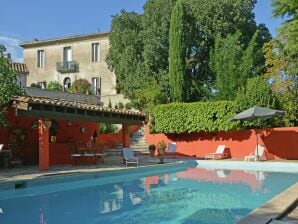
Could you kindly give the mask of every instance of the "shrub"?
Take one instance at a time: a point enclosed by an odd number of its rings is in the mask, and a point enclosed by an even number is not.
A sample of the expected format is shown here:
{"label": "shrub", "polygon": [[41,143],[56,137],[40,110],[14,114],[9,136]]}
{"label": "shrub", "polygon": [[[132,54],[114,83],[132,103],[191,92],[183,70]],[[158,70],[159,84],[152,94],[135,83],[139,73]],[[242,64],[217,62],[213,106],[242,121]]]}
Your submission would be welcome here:
{"label": "shrub", "polygon": [[174,133],[191,133],[203,131],[208,132],[225,131],[239,128],[239,122],[230,122],[229,118],[233,117],[236,113],[236,104],[231,101],[217,101],[215,102],[207,102],[185,103],[176,103],[160,105],[154,107],[151,113],[151,132]]}
{"label": "shrub", "polygon": [[114,124],[104,123],[100,123],[100,128],[99,132],[102,134],[117,133],[118,131],[118,129],[116,125]]}
{"label": "shrub", "polygon": [[88,80],[84,79],[79,79],[75,81],[71,86],[69,90],[70,92],[74,93],[91,94],[91,85]]}
{"label": "shrub", "polygon": [[124,109],[124,104],[121,102],[118,103],[118,108],[120,109]]}
{"label": "shrub", "polygon": [[57,81],[53,81],[49,82],[49,84],[47,85],[47,89],[50,90],[62,90],[62,85]]}
{"label": "shrub", "polygon": [[128,110],[132,109],[132,104],[129,102],[125,104],[125,109]]}

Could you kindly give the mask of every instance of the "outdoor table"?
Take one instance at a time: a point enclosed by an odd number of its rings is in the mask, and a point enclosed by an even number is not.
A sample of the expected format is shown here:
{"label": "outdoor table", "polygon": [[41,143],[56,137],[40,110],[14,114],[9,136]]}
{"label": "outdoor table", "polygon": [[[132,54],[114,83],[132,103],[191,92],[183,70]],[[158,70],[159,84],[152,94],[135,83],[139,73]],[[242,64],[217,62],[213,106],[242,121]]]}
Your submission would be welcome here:
{"label": "outdoor table", "polygon": [[[96,159],[101,158],[103,159],[105,155],[106,157],[106,153],[90,153],[84,152],[86,153],[73,153],[71,154],[71,158],[74,159],[76,165],[78,163],[76,162],[80,159],[87,158],[94,158]],[[97,162],[95,159],[95,163],[97,164]]]}

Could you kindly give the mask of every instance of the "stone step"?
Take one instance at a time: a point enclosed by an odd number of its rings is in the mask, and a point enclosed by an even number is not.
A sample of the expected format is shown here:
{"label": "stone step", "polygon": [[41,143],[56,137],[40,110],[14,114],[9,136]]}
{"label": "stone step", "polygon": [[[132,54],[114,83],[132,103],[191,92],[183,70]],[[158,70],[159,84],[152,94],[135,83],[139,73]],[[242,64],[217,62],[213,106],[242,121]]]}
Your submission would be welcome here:
{"label": "stone step", "polygon": [[136,143],[132,143],[131,145],[148,145],[147,142],[134,142]]}
{"label": "stone step", "polygon": [[131,137],[130,140],[133,141],[146,141],[145,137],[137,138]]}
{"label": "stone step", "polygon": [[141,151],[139,150],[144,151],[148,151],[148,146],[130,146],[130,148],[134,149],[132,150],[136,150]]}

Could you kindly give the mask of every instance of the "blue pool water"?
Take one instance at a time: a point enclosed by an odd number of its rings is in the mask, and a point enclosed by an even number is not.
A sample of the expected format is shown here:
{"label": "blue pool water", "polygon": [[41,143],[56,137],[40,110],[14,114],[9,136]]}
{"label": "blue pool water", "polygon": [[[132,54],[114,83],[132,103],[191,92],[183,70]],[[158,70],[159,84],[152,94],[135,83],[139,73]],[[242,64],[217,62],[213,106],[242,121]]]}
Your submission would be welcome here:
{"label": "blue pool water", "polygon": [[149,175],[145,172],[141,173],[136,170],[134,174],[119,173],[113,177],[105,177],[54,184],[29,187],[13,190],[0,191],[0,223],[7,224],[59,224],[76,223],[80,224],[107,223],[127,224],[142,223],[192,224],[196,223],[233,223],[251,211],[298,181],[297,174],[259,172],[255,171],[225,170],[219,170],[191,167],[183,167],[174,169],[161,168]]}

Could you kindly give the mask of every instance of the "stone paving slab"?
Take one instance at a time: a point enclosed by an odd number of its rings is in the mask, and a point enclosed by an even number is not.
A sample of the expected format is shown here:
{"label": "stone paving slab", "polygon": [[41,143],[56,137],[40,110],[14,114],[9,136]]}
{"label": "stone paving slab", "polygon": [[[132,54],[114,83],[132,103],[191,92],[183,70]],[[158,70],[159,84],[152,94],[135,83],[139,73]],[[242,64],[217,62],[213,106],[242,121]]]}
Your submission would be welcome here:
{"label": "stone paving slab", "polygon": [[248,215],[238,221],[237,224],[251,224],[256,223],[261,224],[265,224],[269,223],[273,220],[278,219],[290,209],[293,205],[297,203],[298,199],[298,182],[290,187],[285,191],[276,196],[270,200],[262,206],[258,208],[253,211]]}

